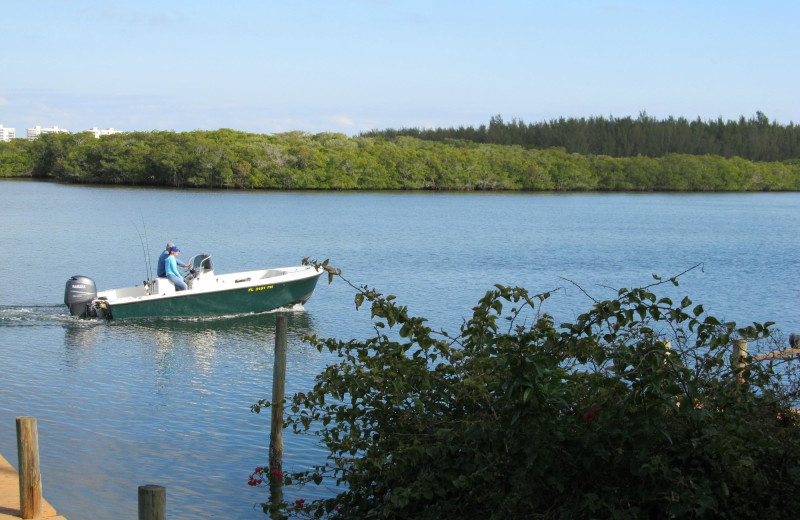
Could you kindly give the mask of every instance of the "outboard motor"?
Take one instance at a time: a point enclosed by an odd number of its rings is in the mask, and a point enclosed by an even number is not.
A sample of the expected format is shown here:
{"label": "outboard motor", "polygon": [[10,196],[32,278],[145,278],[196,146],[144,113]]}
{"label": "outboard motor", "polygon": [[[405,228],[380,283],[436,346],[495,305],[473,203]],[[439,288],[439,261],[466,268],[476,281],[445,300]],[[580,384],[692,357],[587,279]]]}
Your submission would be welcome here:
{"label": "outboard motor", "polygon": [[93,280],[85,276],[77,275],[72,277],[67,281],[65,291],[64,302],[68,307],[72,316],[77,316],[81,318],[91,317],[96,315],[92,302],[97,296],[96,284]]}

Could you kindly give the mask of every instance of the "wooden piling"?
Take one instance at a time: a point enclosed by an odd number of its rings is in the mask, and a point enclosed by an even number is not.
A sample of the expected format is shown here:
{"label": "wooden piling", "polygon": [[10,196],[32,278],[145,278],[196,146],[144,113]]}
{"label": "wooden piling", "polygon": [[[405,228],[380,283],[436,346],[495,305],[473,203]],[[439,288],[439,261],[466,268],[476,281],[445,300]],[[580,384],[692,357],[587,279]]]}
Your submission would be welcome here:
{"label": "wooden piling", "polygon": [[270,447],[269,454],[270,471],[268,477],[270,492],[270,518],[284,518],[280,510],[280,505],[283,501],[282,488],[283,484],[282,473],[283,448],[283,420],[285,389],[287,346],[287,317],[279,315],[276,320],[275,350],[273,372],[273,388],[272,393]]}
{"label": "wooden piling", "polygon": [[745,382],[744,373],[746,366],[746,360],[748,353],[748,343],[746,339],[737,339],[732,341],[733,345],[733,354],[731,359],[736,381],[741,384]]}
{"label": "wooden piling", "polygon": [[41,518],[42,512],[42,487],[39,454],[37,423],[34,417],[26,416],[16,417],[19,476],[20,516],[24,519],[32,519]]}
{"label": "wooden piling", "polygon": [[272,406],[270,444],[270,470],[282,471],[283,447],[283,420],[285,389],[287,341],[287,316],[277,315],[276,319],[275,356],[273,371]]}
{"label": "wooden piling", "polygon": [[166,488],[158,485],[144,485],[138,487],[138,520],[165,520],[166,516]]}

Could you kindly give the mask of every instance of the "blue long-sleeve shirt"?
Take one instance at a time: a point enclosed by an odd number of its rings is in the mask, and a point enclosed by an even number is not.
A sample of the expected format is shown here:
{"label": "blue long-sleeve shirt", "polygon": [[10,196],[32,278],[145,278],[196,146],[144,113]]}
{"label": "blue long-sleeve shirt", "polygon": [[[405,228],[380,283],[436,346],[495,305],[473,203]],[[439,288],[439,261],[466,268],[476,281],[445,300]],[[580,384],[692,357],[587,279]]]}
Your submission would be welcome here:
{"label": "blue long-sleeve shirt", "polygon": [[165,276],[173,275],[179,277],[177,278],[182,278],[181,274],[178,271],[176,259],[173,255],[168,255],[165,261]]}
{"label": "blue long-sleeve shirt", "polygon": [[[159,257],[157,265],[157,277],[166,277],[165,264],[166,259],[170,256],[169,251],[164,250]],[[185,265],[185,261],[184,263],[176,258],[175,260],[177,265]]]}

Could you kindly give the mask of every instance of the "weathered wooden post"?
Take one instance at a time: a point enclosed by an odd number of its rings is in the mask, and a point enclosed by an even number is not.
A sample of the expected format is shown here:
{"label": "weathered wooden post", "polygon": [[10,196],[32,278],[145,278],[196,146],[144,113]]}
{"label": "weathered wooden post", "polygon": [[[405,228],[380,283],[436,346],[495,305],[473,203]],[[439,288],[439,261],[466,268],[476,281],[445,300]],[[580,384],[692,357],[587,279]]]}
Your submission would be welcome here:
{"label": "weathered wooden post", "polygon": [[20,510],[20,516],[24,519],[33,519],[40,518],[42,513],[42,489],[39,454],[37,425],[36,418],[28,416],[16,417],[19,476]]}
{"label": "weathered wooden post", "polygon": [[276,476],[282,474],[283,446],[283,421],[287,350],[287,316],[277,315],[276,322],[275,353],[274,357],[271,417],[270,450],[269,458],[270,466],[270,471],[269,475],[271,502],[275,508],[282,502],[282,479]]}
{"label": "weathered wooden post", "polygon": [[272,404],[270,450],[270,469],[282,471],[283,445],[283,419],[286,370],[287,342],[287,317],[278,315],[276,319],[275,357],[273,371]]}
{"label": "weathered wooden post", "polygon": [[166,488],[158,485],[144,485],[138,487],[138,516],[139,520],[164,520],[166,517]]}
{"label": "weathered wooden post", "polygon": [[746,366],[746,360],[748,353],[748,343],[746,339],[737,339],[732,341],[733,345],[732,366],[734,372],[736,381],[742,385],[745,381],[744,373]]}

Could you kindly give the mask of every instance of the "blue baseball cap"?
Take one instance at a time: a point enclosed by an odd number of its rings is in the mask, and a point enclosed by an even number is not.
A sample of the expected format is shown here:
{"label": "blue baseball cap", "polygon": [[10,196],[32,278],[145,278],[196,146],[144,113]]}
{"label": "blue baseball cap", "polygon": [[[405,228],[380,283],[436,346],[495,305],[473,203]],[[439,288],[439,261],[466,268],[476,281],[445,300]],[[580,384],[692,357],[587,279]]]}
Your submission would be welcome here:
{"label": "blue baseball cap", "polygon": [[173,246],[169,248],[170,253],[171,252],[180,252],[180,249],[178,247],[174,246]]}

